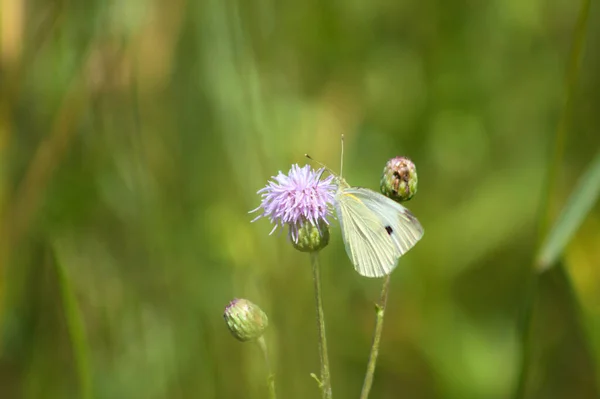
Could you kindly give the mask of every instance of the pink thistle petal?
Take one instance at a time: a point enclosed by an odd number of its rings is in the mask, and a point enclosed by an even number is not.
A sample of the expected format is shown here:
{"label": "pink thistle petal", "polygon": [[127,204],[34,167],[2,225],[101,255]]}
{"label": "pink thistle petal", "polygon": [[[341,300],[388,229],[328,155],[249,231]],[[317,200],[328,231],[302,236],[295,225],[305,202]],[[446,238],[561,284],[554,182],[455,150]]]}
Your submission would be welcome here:
{"label": "pink thistle petal", "polygon": [[331,211],[336,188],[333,175],[321,180],[325,169],[313,170],[307,165],[301,168],[296,163],[285,176],[281,171],[268,182],[266,186],[257,192],[262,198],[260,206],[251,212],[256,212],[262,209],[262,213],[252,220],[253,222],[262,217],[267,218],[274,226],[271,234],[279,227],[290,225],[292,239],[297,243],[298,237],[298,229],[301,224],[307,221],[317,227],[320,220],[329,225],[328,218],[332,216]]}

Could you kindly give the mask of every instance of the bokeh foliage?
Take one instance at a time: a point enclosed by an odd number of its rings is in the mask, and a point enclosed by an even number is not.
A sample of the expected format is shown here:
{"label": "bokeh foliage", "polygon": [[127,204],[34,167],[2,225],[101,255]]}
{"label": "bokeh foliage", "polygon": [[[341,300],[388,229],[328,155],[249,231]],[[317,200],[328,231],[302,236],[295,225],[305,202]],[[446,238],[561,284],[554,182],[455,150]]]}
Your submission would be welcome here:
{"label": "bokeh foliage", "polygon": [[[517,323],[534,255],[543,181],[565,91],[563,82],[579,4],[568,0],[459,2],[437,1],[196,1],[4,0],[0,12],[0,273],[0,398],[82,398],[86,392],[95,398],[265,398],[264,364],[256,347],[235,342],[225,328],[221,315],[230,298],[245,297],[260,305],[271,318],[267,339],[276,370],[280,398],[318,397],[317,388],[309,373],[318,371],[313,297],[308,256],[292,249],[284,234],[270,236],[266,220],[251,224],[248,212],[259,204],[256,192],[269,177],[310,155],[338,170],[341,133],[346,134],[345,176],[351,184],[377,188],[384,162],[395,155],[408,155],[418,165],[420,191],[407,206],[421,219],[426,235],[395,271],[372,398],[507,398],[516,384],[520,352]],[[597,204],[567,249],[562,267],[543,274],[535,307],[533,365],[527,392],[531,398],[592,398],[598,395],[600,344],[600,210]],[[380,282],[359,277],[352,269],[335,226],[330,246],[322,252],[323,283],[335,398],[358,397],[365,369]],[[558,192],[552,194],[552,209],[556,215],[600,146],[599,7],[591,7],[587,47],[561,165],[557,168]]]}

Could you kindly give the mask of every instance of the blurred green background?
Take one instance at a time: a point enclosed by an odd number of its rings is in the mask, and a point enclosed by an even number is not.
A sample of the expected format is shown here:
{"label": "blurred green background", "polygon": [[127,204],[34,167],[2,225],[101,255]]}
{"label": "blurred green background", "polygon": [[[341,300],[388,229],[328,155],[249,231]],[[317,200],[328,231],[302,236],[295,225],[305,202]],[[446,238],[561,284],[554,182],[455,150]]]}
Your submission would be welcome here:
{"label": "blurred green background", "polygon": [[[304,152],[338,170],[341,133],[346,135],[344,175],[351,184],[377,189],[385,161],[398,154],[411,157],[419,170],[419,192],[408,205],[425,227],[425,236],[395,270],[372,398],[508,398],[516,385],[521,348],[517,326],[538,237],[537,227],[553,139],[565,99],[565,77],[580,4],[569,0],[414,1],[132,0],[2,0],[0,34],[0,398],[84,398],[86,391],[96,398],[265,398],[265,368],[257,346],[236,342],[221,319],[224,308],[233,297],[245,297],[260,305],[271,318],[267,335],[280,399],[315,398],[320,394],[309,373],[319,371],[313,290],[308,255],[294,251],[285,234],[267,235],[272,227],[264,219],[250,225],[249,211],[261,202],[256,193],[279,169],[286,173],[292,163],[305,164]],[[564,267],[543,275],[534,311],[528,398],[598,398],[600,341],[600,210],[597,204],[562,258]],[[347,259],[336,222],[331,243],[322,253],[324,302],[335,398],[359,397],[374,325],[373,303],[378,299],[381,281],[361,278]],[[587,41],[562,161],[556,167],[556,190],[550,197],[555,215],[600,146],[600,34],[600,13],[596,3],[590,13]]]}

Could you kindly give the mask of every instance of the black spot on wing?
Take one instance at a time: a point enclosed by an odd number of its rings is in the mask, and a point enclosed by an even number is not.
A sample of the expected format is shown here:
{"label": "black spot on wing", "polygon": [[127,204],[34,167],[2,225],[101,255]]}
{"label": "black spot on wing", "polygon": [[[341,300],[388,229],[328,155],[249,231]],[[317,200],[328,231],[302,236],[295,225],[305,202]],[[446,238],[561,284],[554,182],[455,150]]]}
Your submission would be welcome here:
{"label": "black spot on wing", "polygon": [[385,225],[386,232],[389,234],[387,235],[391,235],[393,232],[393,228],[391,226],[387,225],[386,227]]}

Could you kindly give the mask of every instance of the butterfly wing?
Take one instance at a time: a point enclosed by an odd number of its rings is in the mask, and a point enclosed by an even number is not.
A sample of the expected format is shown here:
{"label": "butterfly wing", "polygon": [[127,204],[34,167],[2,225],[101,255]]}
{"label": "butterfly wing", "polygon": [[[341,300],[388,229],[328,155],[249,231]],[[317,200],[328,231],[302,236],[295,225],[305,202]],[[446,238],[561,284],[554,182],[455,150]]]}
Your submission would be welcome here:
{"label": "butterfly wing", "polygon": [[415,245],[421,238],[424,230],[414,215],[406,208],[381,194],[365,188],[346,187],[339,190],[336,196],[335,206],[345,245],[346,251],[358,273],[368,277],[381,277],[389,274],[396,267],[398,259]]}

